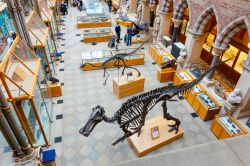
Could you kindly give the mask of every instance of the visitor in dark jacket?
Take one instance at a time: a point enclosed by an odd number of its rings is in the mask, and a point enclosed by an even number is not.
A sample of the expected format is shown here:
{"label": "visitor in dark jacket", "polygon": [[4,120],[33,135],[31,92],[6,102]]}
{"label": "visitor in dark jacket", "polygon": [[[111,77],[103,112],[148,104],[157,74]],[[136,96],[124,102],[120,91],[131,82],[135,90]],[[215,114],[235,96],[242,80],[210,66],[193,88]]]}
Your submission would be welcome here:
{"label": "visitor in dark jacket", "polygon": [[132,32],[133,30],[131,29],[133,28],[128,25],[127,28],[127,39],[126,37],[127,42],[127,46],[130,46],[132,43]]}
{"label": "visitor in dark jacket", "polygon": [[121,31],[121,28],[118,22],[116,28],[115,26],[115,31],[118,38],[117,41],[118,44],[120,40]]}
{"label": "visitor in dark jacket", "polygon": [[110,0],[108,2],[109,11],[111,14],[112,10],[112,1]]}

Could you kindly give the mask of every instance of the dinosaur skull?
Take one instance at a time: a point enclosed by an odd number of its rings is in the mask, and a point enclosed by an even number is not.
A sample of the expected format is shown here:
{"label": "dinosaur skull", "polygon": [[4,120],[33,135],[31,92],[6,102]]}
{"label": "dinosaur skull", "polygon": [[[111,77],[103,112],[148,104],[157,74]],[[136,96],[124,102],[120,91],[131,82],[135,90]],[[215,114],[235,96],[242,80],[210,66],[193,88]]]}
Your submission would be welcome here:
{"label": "dinosaur skull", "polygon": [[92,112],[89,119],[85,125],[79,130],[79,133],[84,135],[84,136],[88,137],[97,124],[103,120],[104,118],[105,112],[103,108],[104,107],[102,107],[98,105],[92,109]]}

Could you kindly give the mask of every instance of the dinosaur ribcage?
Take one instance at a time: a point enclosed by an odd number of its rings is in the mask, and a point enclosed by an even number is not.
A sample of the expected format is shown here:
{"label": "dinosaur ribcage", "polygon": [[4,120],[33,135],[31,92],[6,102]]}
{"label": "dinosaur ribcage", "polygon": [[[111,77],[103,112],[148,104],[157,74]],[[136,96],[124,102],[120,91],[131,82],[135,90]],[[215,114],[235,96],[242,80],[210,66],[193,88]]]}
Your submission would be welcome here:
{"label": "dinosaur ribcage", "polygon": [[144,123],[146,116],[148,112],[155,104],[156,99],[152,99],[152,98],[150,99],[145,99],[135,103],[132,103],[123,110],[120,117],[120,121],[118,122],[121,128],[124,128],[131,131],[135,129],[143,123]]}

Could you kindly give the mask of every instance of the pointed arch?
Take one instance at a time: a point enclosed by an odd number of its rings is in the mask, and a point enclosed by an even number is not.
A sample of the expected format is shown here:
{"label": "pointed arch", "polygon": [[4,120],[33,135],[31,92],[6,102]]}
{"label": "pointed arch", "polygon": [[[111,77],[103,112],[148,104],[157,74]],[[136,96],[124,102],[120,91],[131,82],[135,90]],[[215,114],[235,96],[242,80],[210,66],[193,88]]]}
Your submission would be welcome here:
{"label": "pointed arch", "polygon": [[184,9],[188,7],[188,3],[187,0],[180,0],[177,5],[174,11],[174,14],[173,19],[177,20],[181,20],[184,12]]}
{"label": "pointed arch", "polygon": [[250,27],[247,19],[246,16],[242,16],[244,17],[240,17],[228,24],[223,30],[217,37],[215,42],[215,46],[222,48],[226,48],[230,40],[236,33],[245,28],[247,29],[248,33],[249,36],[250,34]]}
{"label": "pointed arch", "polygon": [[211,21],[211,20],[214,16],[217,22],[218,20],[218,13],[217,15],[215,8],[214,10],[214,6],[210,6],[212,7],[208,7],[206,10],[205,9],[202,13],[198,18],[196,22],[195,21],[194,30],[193,28],[194,33],[198,34],[202,34],[208,22]]}

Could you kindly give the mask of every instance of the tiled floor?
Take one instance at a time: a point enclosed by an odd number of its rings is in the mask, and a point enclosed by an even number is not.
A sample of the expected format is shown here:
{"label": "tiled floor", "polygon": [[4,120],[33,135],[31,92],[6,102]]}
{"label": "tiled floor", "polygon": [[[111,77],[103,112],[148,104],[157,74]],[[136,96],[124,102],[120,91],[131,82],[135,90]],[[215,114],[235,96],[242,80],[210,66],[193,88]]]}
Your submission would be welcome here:
{"label": "tiled floor", "polygon": [[[100,123],[94,130],[91,135],[87,138],[79,134],[78,130],[80,129],[87,120],[90,114],[92,108],[98,104],[104,107],[107,115],[112,116],[115,112],[127,98],[120,100],[116,98],[112,91],[112,78],[117,77],[117,69],[108,69],[111,76],[108,81],[106,86],[102,86],[104,79],[102,70],[90,71],[83,71],[80,69],[81,61],[81,52],[108,49],[107,43],[97,43],[97,45],[88,44],[84,44],[81,42],[82,36],[78,36],[77,34],[81,33],[82,29],[76,29],[76,16],[81,14],[74,8],[69,8],[69,14],[66,19],[65,52],[64,58],[65,62],[63,97],[64,101],[63,106],[63,125],[62,158],[62,166],[75,166],[82,165],[86,166],[91,165],[112,165],[117,162],[133,159],[137,158],[134,152],[126,141],[115,146],[110,144],[123,134],[119,127],[115,124]],[[148,155],[153,155],[167,151],[179,149],[185,147],[205,143],[216,139],[210,131],[209,126],[204,123],[200,118],[194,118],[190,115],[193,111],[192,109],[185,100],[180,100],[177,102],[173,102],[169,103],[169,111],[176,117],[181,119],[182,123],[181,125],[185,132],[184,137],[181,139],[155,151]],[[160,86],[164,86],[166,84],[161,84],[156,80],[158,66],[152,64],[153,61],[147,52],[148,46],[144,50],[146,54],[145,60],[145,64],[137,67],[146,78],[145,87],[145,92]],[[162,114],[162,109],[159,103],[150,113],[147,118]],[[119,48],[127,47],[123,44],[120,44]],[[133,48],[137,46],[129,46]],[[122,28],[124,33],[125,28]]]}

